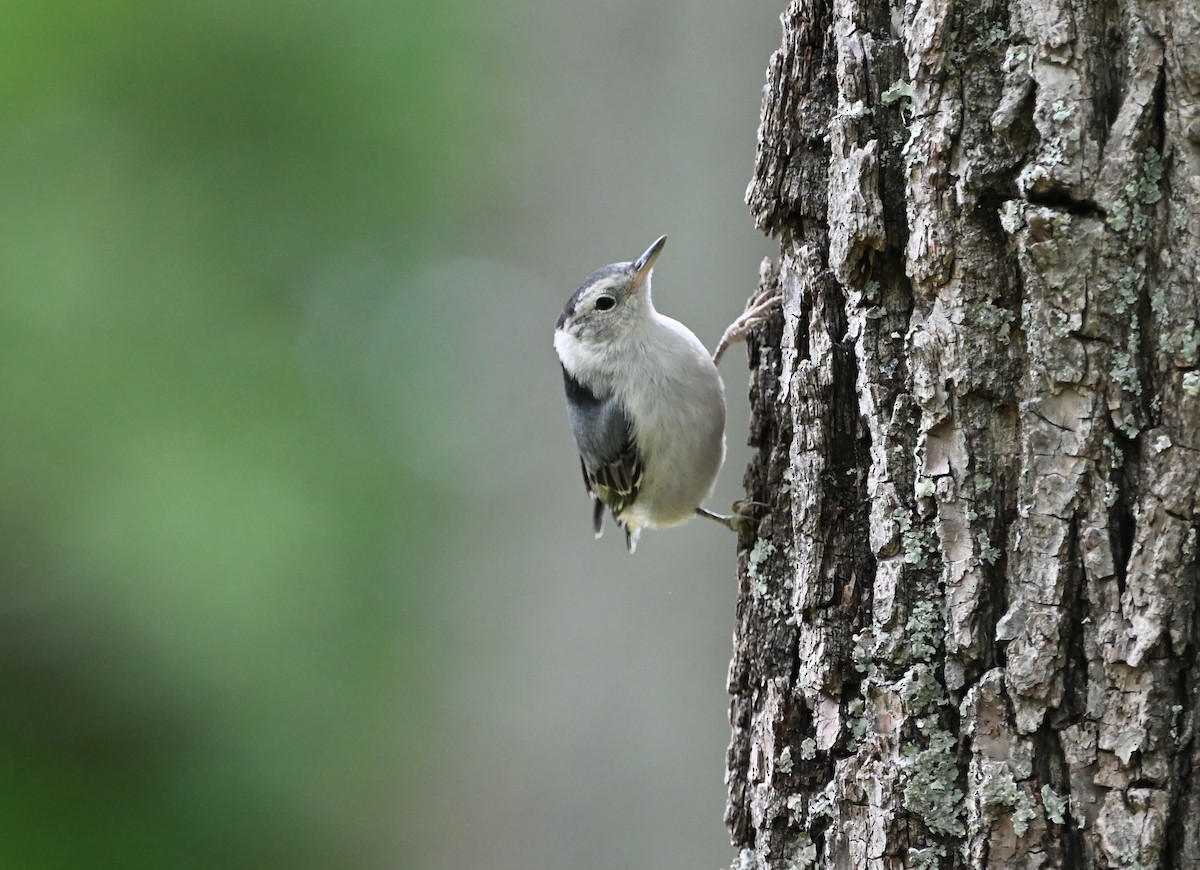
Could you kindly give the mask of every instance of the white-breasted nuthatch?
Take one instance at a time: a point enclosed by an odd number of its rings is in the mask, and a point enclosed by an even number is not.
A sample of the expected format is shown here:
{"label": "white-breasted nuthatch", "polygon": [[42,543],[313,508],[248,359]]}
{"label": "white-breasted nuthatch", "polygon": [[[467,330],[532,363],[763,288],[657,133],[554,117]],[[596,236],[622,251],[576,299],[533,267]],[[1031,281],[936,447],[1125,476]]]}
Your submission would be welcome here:
{"label": "white-breasted nuthatch", "polygon": [[725,405],[723,384],[713,359],[698,338],[683,324],[656,311],[651,299],[651,271],[667,240],[664,234],[637,260],[608,265],[595,272],[575,291],[558,317],[553,342],[563,369],[569,421],[580,456],[586,488],[593,501],[593,525],[596,538],[601,536],[605,506],[625,532],[628,551],[633,553],[642,529],[677,525],[696,515],[709,516],[735,529],[741,518],[716,515],[700,507],[711,491],[725,455]]}

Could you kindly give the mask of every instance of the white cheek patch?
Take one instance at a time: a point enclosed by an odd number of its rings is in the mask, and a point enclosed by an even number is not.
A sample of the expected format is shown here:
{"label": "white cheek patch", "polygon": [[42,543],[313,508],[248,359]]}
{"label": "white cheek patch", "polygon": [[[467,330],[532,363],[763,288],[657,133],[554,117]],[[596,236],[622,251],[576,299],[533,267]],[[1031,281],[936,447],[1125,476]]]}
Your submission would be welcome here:
{"label": "white cheek patch", "polygon": [[579,341],[564,329],[558,329],[554,335],[554,347],[560,360],[572,373],[577,370]]}
{"label": "white cheek patch", "polygon": [[593,355],[583,343],[574,335],[564,329],[556,331],[554,338],[554,346],[558,356],[564,367],[573,375],[578,374],[581,369],[587,368],[592,359]]}

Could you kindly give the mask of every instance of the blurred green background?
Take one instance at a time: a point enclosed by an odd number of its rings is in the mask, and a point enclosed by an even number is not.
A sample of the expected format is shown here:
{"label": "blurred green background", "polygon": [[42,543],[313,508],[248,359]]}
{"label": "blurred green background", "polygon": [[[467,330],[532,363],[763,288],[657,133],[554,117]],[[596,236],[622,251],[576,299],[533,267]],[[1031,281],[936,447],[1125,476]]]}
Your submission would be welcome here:
{"label": "blurred green background", "polygon": [[[662,231],[672,235],[654,281],[658,308],[687,322],[710,347],[753,289],[758,262],[772,247],[754,231],[741,200],[751,168],[763,72],[778,39],[778,5],[717,1],[635,2],[170,2],[5,3],[0,13],[0,545],[0,868],[720,868],[731,856],[722,822],[727,668],[735,597],[733,536],[709,523],[647,534],[632,559],[615,533],[593,542],[550,337],[561,304],[594,267],[635,257]],[[723,365],[730,396],[730,456],[712,504],[720,510],[738,497],[747,453],[744,353],[734,350]]]}

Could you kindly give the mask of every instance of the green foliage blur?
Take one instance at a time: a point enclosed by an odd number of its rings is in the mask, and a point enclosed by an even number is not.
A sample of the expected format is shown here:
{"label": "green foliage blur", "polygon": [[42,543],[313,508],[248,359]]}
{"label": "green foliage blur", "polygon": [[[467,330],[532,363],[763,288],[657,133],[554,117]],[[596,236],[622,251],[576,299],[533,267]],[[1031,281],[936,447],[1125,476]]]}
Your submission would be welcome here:
{"label": "green foliage blur", "polygon": [[[437,353],[438,330],[411,327],[397,335],[372,333],[372,322],[415,257],[450,246],[465,215],[490,197],[477,129],[498,124],[484,3],[467,12],[438,0],[319,2],[73,2],[6,4],[0,14],[0,804],[0,867],[393,867],[408,837],[406,808],[433,762],[420,750],[428,728],[428,660],[440,629],[424,583],[448,496],[404,453],[420,422],[409,419],[420,361]],[[364,340],[388,369],[364,374]],[[411,298],[413,315],[435,310],[431,299]]]}

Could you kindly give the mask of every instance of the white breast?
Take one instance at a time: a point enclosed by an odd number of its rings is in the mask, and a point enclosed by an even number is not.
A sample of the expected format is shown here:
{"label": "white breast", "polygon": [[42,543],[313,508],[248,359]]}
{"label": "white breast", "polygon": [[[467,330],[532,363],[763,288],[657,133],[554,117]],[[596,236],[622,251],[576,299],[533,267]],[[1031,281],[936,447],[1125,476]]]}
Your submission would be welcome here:
{"label": "white breast", "polygon": [[688,519],[709,495],[724,458],[725,405],[723,384],[707,350],[695,335],[682,324],[655,312],[642,335],[639,349],[629,348],[629,364],[614,382],[615,389],[630,412],[645,462],[643,484],[637,500],[623,517],[632,528],[675,525]]}

